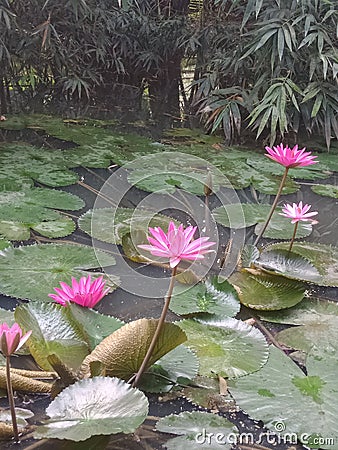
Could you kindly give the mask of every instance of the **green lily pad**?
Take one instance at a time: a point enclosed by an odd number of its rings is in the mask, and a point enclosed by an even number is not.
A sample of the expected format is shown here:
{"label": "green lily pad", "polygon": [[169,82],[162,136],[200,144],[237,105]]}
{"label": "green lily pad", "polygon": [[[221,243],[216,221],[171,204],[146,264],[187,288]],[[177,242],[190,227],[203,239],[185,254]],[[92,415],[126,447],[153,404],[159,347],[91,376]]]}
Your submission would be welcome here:
{"label": "green lily pad", "polygon": [[259,310],[278,310],[291,307],[297,304],[304,298],[306,287],[303,283],[294,280],[290,280],[276,275],[260,273],[253,273],[249,272],[236,273],[231,276],[229,281],[235,286],[241,303],[248,307]]}
{"label": "green lily pad", "polygon": [[145,419],[148,413],[148,400],[142,392],[119,379],[106,377],[96,377],[79,381],[63,390],[48,407],[46,412],[51,419],[36,428],[34,438],[49,438],[66,439],[74,441],[83,441],[94,435],[124,433],[132,433]]}
{"label": "green lily pad", "polygon": [[74,320],[77,327],[81,328],[82,333],[91,350],[92,350],[105,338],[125,324],[124,322],[114,317],[102,314],[92,309],[82,307],[76,304],[72,303],[68,307],[72,317],[71,322]]}
{"label": "green lily pad", "polygon": [[166,230],[169,224],[172,219],[163,215],[147,210],[124,208],[100,208],[102,209],[89,210],[79,218],[78,225],[82,230],[91,236],[102,241],[110,243],[121,244],[123,236],[138,230],[144,231],[148,235],[148,227],[160,227]]}
{"label": "green lily pad", "polygon": [[240,306],[237,294],[233,287],[226,281],[218,283],[216,277],[214,277],[209,281],[197,284],[191,287],[181,284],[176,284],[174,288],[173,294],[170,305],[170,309],[177,314],[184,315],[195,313],[208,313],[213,315],[213,318],[230,317],[234,316],[239,312]]}
{"label": "green lily pad", "polygon": [[161,358],[143,375],[138,386],[141,390],[153,393],[168,392],[178,385],[185,385],[194,379],[198,373],[199,361],[195,354],[188,348],[184,345],[180,345]]}
{"label": "green lily pad", "polygon": [[243,228],[251,226],[264,221],[268,214],[272,206],[265,204],[258,204],[240,203],[232,204],[224,205],[213,210],[212,214],[216,222],[226,227],[237,229],[238,228]]}
{"label": "green lily pad", "polygon": [[0,236],[7,239],[12,240],[26,240],[30,238],[30,227],[26,224],[18,222],[12,221],[0,220]]}
{"label": "green lily pad", "polygon": [[32,334],[27,344],[32,355],[39,366],[45,370],[53,370],[47,359],[49,355],[56,354],[61,361],[67,366],[74,370],[78,369],[84,358],[89,354],[89,349],[83,338],[82,332],[69,322],[67,308],[60,305],[36,302],[33,302],[27,305],[21,305],[16,308],[15,313],[15,319],[25,332],[32,330]]}
{"label": "green lily pad", "polygon": [[144,157],[126,165],[126,168],[131,171],[128,176],[129,182],[141,189],[151,192],[165,191],[173,194],[177,188],[185,190],[193,194],[200,195],[204,195],[205,184],[211,187],[214,192],[218,191],[220,185],[231,187],[228,180],[217,168],[206,162],[206,160],[187,153],[169,151],[151,155]]}
{"label": "green lily pad", "polygon": [[57,220],[41,222],[37,224],[32,225],[31,228],[43,236],[51,238],[58,238],[67,236],[74,232],[76,228],[75,222],[71,219],[67,217],[62,217]]}
{"label": "green lily pad", "polygon": [[65,237],[75,231],[76,226],[74,221],[67,217],[60,216],[58,219],[36,223],[24,223],[1,220],[0,223],[0,236],[3,236],[8,239],[13,240],[26,240],[30,238],[31,234],[31,229],[46,237],[53,238]]}
{"label": "green lily pad", "polygon": [[204,134],[200,129],[182,128],[172,128],[164,131],[164,135],[166,138],[170,138],[171,142],[176,143],[181,143],[193,145],[200,144],[214,144],[219,143],[222,141],[219,136]]}
{"label": "green lily pad", "polygon": [[311,190],[317,194],[323,196],[335,198],[338,198],[338,186],[334,185],[327,184],[323,185],[317,185],[311,186]]}
{"label": "green lily pad", "polygon": [[254,419],[264,421],[266,427],[275,432],[279,432],[289,438],[291,433],[295,433],[305,445],[312,442],[314,437],[333,438],[333,444],[329,445],[324,444],[313,446],[313,448],[333,449],[337,450],[338,436],[335,417],[338,413],[336,377],[338,367],[335,353],[309,354],[306,360],[307,375],[289,358],[282,352],[272,346],[270,350],[270,356],[266,365],[259,371],[246,377],[229,382],[229,389],[239,407],[248,413]]}
{"label": "green lily pad", "polygon": [[[270,195],[276,195],[281,182],[282,177],[277,177],[259,172],[255,174],[251,182],[252,186],[258,191],[265,194]],[[294,193],[298,191],[300,187],[298,183],[297,183],[291,179],[287,179],[283,188],[282,194],[289,194]]]}
{"label": "green lily pad", "polygon": [[[12,244],[8,241],[0,237],[0,247],[0,251],[12,246]],[[1,234],[1,221],[0,223],[0,235],[1,237],[2,232]]]}
{"label": "green lily pad", "polygon": [[[293,236],[295,225],[291,223],[291,220],[283,216],[282,216],[277,212],[273,214],[273,215],[265,231],[264,232],[263,237],[273,239],[286,239],[290,240]],[[309,236],[312,232],[313,227],[310,222],[300,222],[297,228],[296,239],[301,238]],[[255,228],[255,234],[259,235],[261,230],[265,224],[262,223],[258,223]]]}
{"label": "green lily pad", "polygon": [[337,155],[332,153],[333,154],[330,154],[326,152],[326,153],[319,154],[318,159],[320,162],[322,164],[326,166],[332,171],[338,172],[338,164]]}
{"label": "green lily pad", "polygon": [[65,192],[56,190],[41,188],[36,188],[23,191],[17,191],[3,192],[0,201],[0,235],[12,240],[25,240],[30,238],[30,227],[41,235],[52,238],[64,237],[72,233],[75,229],[75,224],[70,218],[62,216],[59,212],[52,210],[51,208],[70,210],[76,210],[82,208],[84,204],[83,200],[72,194]]}
{"label": "green lily pad", "polygon": [[193,404],[204,408],[222,411],[233,412],[237,410],[235,402],[227,389],[227,381],[220,377],[219,379],[200,376],[198,376],[194,379],[194,383],[183,388],[182,393],[183,397]]}
{"label": "green lily pad", "polygon": [[177,415],[171,415],[161,418],[156,425],[156,430],[166,433],[178,435],[179,436],[168,440],[165,445],[168,450],[195,450],[198,448],[214,450],[222,450],[220,449],[230,450],[238,435],[238,430],[236,426],[224,418],[212,413],[197,411],[192,412],[184,412]]}
{"label": "green lily pad", "polygon": [[303,325],[288,328],[279,332],[275,336],[278,342],[296,350],[300,350],[307,353],[314,347],[320,351],[338,351],[338,317],[334,315],[321,315],[320,318],[314,316],[312,322],[310,321]]}
{"label": "green lily pad", "polygon": [[[322,179],[326,178],[330,175],[329,166],[321,162],[309,167],[299,167],[292,169],[290,169],[288,173],[289,177],[298,179],[309,180]],[[255,156],[251,155],[247,160],[247,163],[251,166],[262,172],[277,176],[282,176],[285,169],[280,165],[275,162],[264,156]]]}
{"label": "green lily pad", "polygon": [[323,300],[315,298],[306,298],[294,307],[285,310],[270,312],[259,312],[259,316],[264,320],[271,322],[296,325],[304,325],[318,320],[320,321],[327,316],[338,316],[338,302]]}
{"label": "green lily pad", "polygon": [[231,318],[218,321],[214,320],[207,320],[199,321],[192,319],[187,319],[177,323],[186,333],[188,338],[186,345],[195,351],[200,361],[200,367],[199,374],[207,376],[214,376],[217,374],[226,377],[237,377],[242,376],[260,369],[265,363],[268,357],[268,346],[264,337],[260,331],[244,322]]}
{"label": "green lily pad", "polygon": [[314,265],[310,261],[303,257],[287,250],[275,250],[273,249],[268,251],[263,251],[259,259],[255,261],[255,265],[265,271],[272,274],[281,275],[288,278],[316,283],[321,281],[321,275]]}
{"label": "green lily pad", "polygon": [[52,210],[52,208],[68,210],[76,210],[81,209],[84,205],[83,200],[77,196],[69,193],[52,189],[40,188],[36,188],[23,191],[18,191],[2,192],[0,202],[0,219],[5,220],[32,223],[47,220],[55,220],[61,217],[59,213]]}
{"label": "green lily pad", "polygon": [[[282,275],[294,278],[302,276],[302,280],[318,284],[324,286],[338,286],[338,248],[334,246],[325,245],[317,243],[302,242],[298,242],[293,245],[291,254],[298,255],[298,258],[307,260],[308,263],[304,271],[297,271],[296,277],[287,271],[280,264],[285,257],[285,251],[288,250],[289,244],[285,243],[278,243],[267,246],[262,253],[259,261],[264,261],[264,269],[276,271]],[[311,264],[315,269],[308,270]],[[297,257],[291,256],[292,261]]]}
{"label": "green lily pad", "polygon": [[[87,270],[116,264],[115,259],[110,255],[102,251],[94,249],[88,246],[65,244],[40,244],[38,245],[27,246],[5,249],[0,255],[0,292],[6,295],[24,299],[47,301],[51,301],[47,295],[54,292],[54,288],[59,286],[60,281],[70,284],[72,276],[78,279],[83,276],[88,276]],[[118,279],[111,276],[111,281],[108,280],[108,284],[113,290],[118,280]],[[98,276],[102,274],[97,273]]]}
{"label": "green lily pad", "polygon": [[1,144],[0,161],[0,173],[5,174],[4,183],[10,185],[11,179],[15,184],[20,177],[28,178],[53,187],[64,186],[76,183],[78,180],[78,175],[74,172],[69,170],[70,164],[65,161],[62,151],[53,149],[51,150],[45,148],[41,149],[31,146],[25,143],[11,143],[9,144]]}

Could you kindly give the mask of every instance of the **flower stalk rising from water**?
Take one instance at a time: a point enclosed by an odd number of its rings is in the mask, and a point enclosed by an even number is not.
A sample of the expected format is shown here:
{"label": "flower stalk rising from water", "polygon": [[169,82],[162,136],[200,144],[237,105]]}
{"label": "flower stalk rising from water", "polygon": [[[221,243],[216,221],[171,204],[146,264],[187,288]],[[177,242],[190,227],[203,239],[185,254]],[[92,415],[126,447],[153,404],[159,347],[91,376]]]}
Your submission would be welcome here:
{"label": "flower stalk rising from water", "polygon": [[300,201],[299,204],[294,203],[292,204],[284,204],[281,215],[292,219],[290,223],[295,224],[293,235],[290,242],[289,251],[291,251],[297,231],[298,225],[300,221],[308,222],[309,221],[314,224],[318,222],[312,219],[311,218],[319,213],[317,211],[309,212],[311,205],[305,204],[304,207],[302,201]]}
{"label": "flower stalk rising from water", "polygon": [[151,245],[138,245],[139,248],[149,251],[152,255],[163,257],[169,259],[169,263],[172,270],[170,282],[165,301],[157,327],[144,359],[135,377],[132,378],[134,387],[137,385],[148,364],[164,324],[166,316],[169,306],[175,282],[175,278],[177,267],[181,260],[197,260],[204,259],[204,254],[214,251],[209,249],[216,242],[208,242],[210,237],[203,237],[193,240],[197,227],[188,226],[185,230],[182,224],[177,227],[174,222],[170,222],[167,234],[159,227],[148,229],[152,235],[147,238]]}
{"label": "flower stalk rising from water", "polygon": [[72,278],[72,286],[60,281],[61,288],[54,288],[57,294],[48,294],[52,299],[63,306],[67,306],[71,302],[75,303],[83,307],[92,308],[109,292],[109,288],[104,289],[105,283],[102,276],[92,281],[90,275],[87,277],[82,277],[79,282],[74,278]]}
{"label": "flower stalk rising from water", "polygon": [[19,441],[18,427],[16,418],[14,398],[12,385],[11,381],[10,370],[10,356],[20,348],[28,339],[33,331],[29,331],[24,335],[19,325],[15,322],[10,328],[7,323],[2,323],[0,326],[0,349],[6,359],[6,380],[7,392],[10,408],[12,420],[12,424],[15,443]]}
{"label": "flower stalk rising from water", "polygon": [[267,218],[261,230],[254,243],[255,247],[263,235],[268,225],[275,210],[287,178],[288,173],[290,168],[303,167],[315,164],[319,162],[314,159],[318,157],[311,155],[311,152],[305,152],[305,148],[298,150],[298,145],[295,145],[292,149],[287,146],[284,147],[282,143],[272,148],[266,146],[265,148],[268,153],[265,156],[285,167],[285,170],[281,182]]}

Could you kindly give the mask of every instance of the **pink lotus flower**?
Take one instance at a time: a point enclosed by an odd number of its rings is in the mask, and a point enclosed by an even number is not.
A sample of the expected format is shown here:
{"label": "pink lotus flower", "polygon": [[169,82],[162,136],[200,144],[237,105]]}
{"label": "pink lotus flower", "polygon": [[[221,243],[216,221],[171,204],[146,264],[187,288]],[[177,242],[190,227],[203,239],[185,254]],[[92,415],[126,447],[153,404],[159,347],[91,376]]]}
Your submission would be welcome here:
{"label": "pink lotus flower", "polygon": [[178,228],[172,221],[169,223],[167,235],[160,227],[148,228],[153,237],[148,237],[148,242],[153,245],[138,245],[139,248],[149,251],[152,255],[167,258],[169,259],[171,268],[177,267],[181,260],[192,260],[203,259],[205,254],[211,252],[208,248],[215,244],[215,242],[207,242],[210,237],[202,237],[192,241],[194,235],[198,227],[188,226],[184,231],[182,223]]}
{"label": "pink lotus flower", "polygon": [[287,168],[303,167],[314,164],[319,162],[314,160],[318,156],[311,156],[311,152],[305,152],[305,148],[298,150],[298,145],[295,145],[291,150],[288,146],[284,147],[282,143],[272,148],[268,147],[264,147],[269,154],[264,155]]}
{"label": "pink lotus flower", "polygon": [[63,282],[60,282],[61,288],[54,288],[58,295],[54,294],[49,294],[50,297],[63,306],[67,306],[71,302],[76,303],[84,307],[92,308],[109,292],[109,287],[104,290],[105,283],[102,276],[96,279],[92,283],[90,275],[87,277],[82,277],[79,282],[74,278],[72,278],[72,287]]}
{"label": "pink lotus flower", "polygon": [[317,221],[314,221],[310,218],[318,214],[319,213],[315,211],[313,212],[308,212],[311,207],[311,205],[305,204],[304,207],[302,201],[300,201],[298,205],[294,202],[293,205],[289,204],[285,204],[282,210],[283,212],[279,214],[292,219],[291,223],[296,223],[300,221],[310,221],[313,223],[317,223]]}
{"label": "pink lotus flower", "polygon": [[5,356],[9,356],[19,349],[28,339],[33,331],[28,331],[24,336],[21,327],[15,322],[10,328],[7,323],[2,323],[0,326],[0,349]]}

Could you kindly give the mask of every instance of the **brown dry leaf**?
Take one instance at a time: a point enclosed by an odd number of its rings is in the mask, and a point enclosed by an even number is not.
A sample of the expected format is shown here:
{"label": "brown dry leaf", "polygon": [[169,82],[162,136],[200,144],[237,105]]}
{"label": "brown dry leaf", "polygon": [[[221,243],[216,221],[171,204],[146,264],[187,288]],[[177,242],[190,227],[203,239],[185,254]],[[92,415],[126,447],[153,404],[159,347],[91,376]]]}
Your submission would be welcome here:
{"label": "brown dry leaf", "polygon": [[[44,393],[50,393],[52,385],[48,383],[36,380],[11,372],[11,378],[13,389],[19,391],[25,392]],[[6,389],[6,374],[4,370],[0,370],[0,388]]]}
{"label": "brown dry leaf", "polygon": [[[95,361],[99,361],[106,369],[106,375],[111,376],[115,376],[127,380],[138,371],[146,354],[157,326],[159,320],[151,319],[139,319],[123,326],[106,338],[94,349],[92,353],[85,358],[80,369],[80,378],[88,378],[90,375],[90,364]],[[186,341],[186,335],[177,325],[170,323],[165,323],[163,327],[151,358],[149,362],[149,367],[167,353],[179,345]]]}

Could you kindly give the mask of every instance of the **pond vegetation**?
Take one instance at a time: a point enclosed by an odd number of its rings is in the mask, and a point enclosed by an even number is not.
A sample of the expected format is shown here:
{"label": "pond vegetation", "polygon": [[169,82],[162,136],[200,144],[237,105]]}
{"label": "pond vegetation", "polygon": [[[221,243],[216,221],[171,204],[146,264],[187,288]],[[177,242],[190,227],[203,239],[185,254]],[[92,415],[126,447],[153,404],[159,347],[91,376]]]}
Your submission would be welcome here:
{"label": "pond vegetation", "polygon": [[299,450],[307,448],[338,450],[337,426],[338,258],[337,235],[338,109],[337,2],[329,0],[141,0],[0,0],[0,415],[0,447],[27,449],[158,449]]}
{"label": "pond vegetation", "polygon": [[[32,332],[23,351],[35,360],[34,370],[12,369],[13,390],[28,393],[33,403],[48,393],[46,413],[34,418],[29,406],[17,411],[19,431],[40,439],[63,439],[63,445],[82,441],[105,448],[110,440],[99,436],[134,432],[147,418],[148,410],[158,403],[156,395],[189,399],[184,412],[175,411],[157,421],[156,428],[170,449],[195,448],[203,442],[211,448],[255,448],[302,443],[313,448],[338,449],[335,421],[336,395],[338,308],[335,301],[338,282],[338,252],[335,241],[336,206],[332,202],[338,165],[336,153],[311,152],[318,162],[308,167],[293,167],[284,178],[282,165],[268,159],[262,151],[222,145],[219,139],[185,129],[169,130],[160,141],[120,131],[110,121],[64,120],[54,116],[29,115],[8,117],[0,126],[4,141],[0,154],[1,199],[0,204],[0,290],[5,308],[0,308],[0,323],[19,324],[23,333]],[[202,260],[185,261],[187,254],[171,269],[168,259],[155,257],[147,251],[149,228],[174,232],[182,222],[189,233],[196,225],[202,242],[216,242],[215,251],[202,255]],[[130,386],[144,359],[158,324],[159,310],[146,311],[146,304],[162,305],[169,287],[170,275],[174,268],[169,321],[165,321],[136,387]],[[318,213],[315,225],[307,210],[290,207],[284,212],[278,205],[264,231],[264,223],[271,208],[268,195],[276,194],[282,180],[287,182],[281,191],[285,203],[310,199]],[[142,304],[140,318],[124,315],[121,306],[127,299],[125,292]],[[253,423],[249,420],[243,429],[238,414],[242,410],[266,428],[255,427],[254,437],[240,441]],[[7,411],[3,410],[3,436],[11,436]],[[1,388],[6,389],[5,358],[0,369]],[[51,301],[63,291],[64,305]],[[324,244],[319,231],[324,222],[326,231]],[[78,287],[89,303],[74,294]],[[31,446],[23,434],[21,447]],[[12,359],[18,368],[24,356]],[[294,215],[298,225],[294,236]]]}

